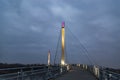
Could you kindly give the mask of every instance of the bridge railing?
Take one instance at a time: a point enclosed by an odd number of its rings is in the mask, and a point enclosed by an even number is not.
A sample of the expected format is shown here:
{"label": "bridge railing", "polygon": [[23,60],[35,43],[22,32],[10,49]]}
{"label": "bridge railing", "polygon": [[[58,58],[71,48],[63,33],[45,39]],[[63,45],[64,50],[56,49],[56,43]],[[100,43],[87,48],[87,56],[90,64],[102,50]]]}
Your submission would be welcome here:
{"label": "bridge railing", "polygon": [[31,67],[25,67],[11,68],[0,69],[0,74],[1,72],[0,76],[0,80],[36,80],[36,78],[42,78],[42,80],[47,80],[51,78],[57,77],[57,76],[62,74],[63,73],[66,71],[66,68],[62,67],[63,71],[61,74],[61,70],[60,72],[61,67],[59,66],[33,66]]}
{"label": "bridge railing", "polygon": [[0,79],[1,80],[5,80],[3,79],[8,80],[22,80],[26,77],[40,73],[38,74],[43,73],[45,73],[47,69],[46,68],[48,67],[44,66],[32,66],[30,67],[24,67],[12,68],[8,68],[0,69],[0,74],[1,72]]}
{"label": "bridge railing", "polygon": [[105,70],[105,69],[101,71],[101,76],[102,74],[101,78],[103,78],[100,80],[104,79],[113,80],[120,80],[120,74],[107,70]]}
{"label": "bridge railing", "polygon": [[105,67],[98,66],[92,65],[88,65],[82,64],[80,65],[80,64],[76,66],[81,66],[79,67],[90,72],[98,79],[101,80],[120,80],[120,74],[116,73],[106,69]]}

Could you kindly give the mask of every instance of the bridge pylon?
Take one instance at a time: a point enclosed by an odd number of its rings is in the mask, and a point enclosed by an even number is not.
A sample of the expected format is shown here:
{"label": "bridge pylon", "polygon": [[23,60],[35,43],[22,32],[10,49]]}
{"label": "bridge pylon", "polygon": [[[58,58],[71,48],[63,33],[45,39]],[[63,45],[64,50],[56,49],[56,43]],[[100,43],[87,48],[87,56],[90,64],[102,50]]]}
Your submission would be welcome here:
{"label": "bridge pylon", "polygon": [[61,46],[62,50],[61,57],[61,66],[64,66],[65,64],[65,48],[64,50],[65,46],[65,22],[62,22],[61,37]]}
{"label": "bridge pylon", "polygon": [[50,49],[48,52],[48,66],[50,66]]}

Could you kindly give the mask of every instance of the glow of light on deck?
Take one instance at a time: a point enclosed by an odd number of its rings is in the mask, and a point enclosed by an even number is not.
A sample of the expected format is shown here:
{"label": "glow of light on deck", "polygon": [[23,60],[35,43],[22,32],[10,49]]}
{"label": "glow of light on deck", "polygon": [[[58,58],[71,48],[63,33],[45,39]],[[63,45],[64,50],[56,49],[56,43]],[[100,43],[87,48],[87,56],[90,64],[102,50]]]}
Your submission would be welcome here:
{"label": "glow of light on deck", "polygon": [[65,63],[62,59],[61,64],[64,65],[65,65]]}

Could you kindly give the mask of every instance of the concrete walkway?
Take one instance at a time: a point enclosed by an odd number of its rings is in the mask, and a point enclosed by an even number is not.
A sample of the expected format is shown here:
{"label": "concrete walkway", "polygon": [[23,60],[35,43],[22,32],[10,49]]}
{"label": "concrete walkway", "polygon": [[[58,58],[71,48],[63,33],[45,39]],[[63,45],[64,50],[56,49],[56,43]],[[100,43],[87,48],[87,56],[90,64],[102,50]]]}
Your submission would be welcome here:
{"label": "concrete walkway", "polygon": [[86,71],[82,70],[81,70],[77,67],[75,67],[71,70],[69,70],[71,71],[65,74],[60,77],[59,77],[56,79],[54,80],[98,80],[90,73]]}

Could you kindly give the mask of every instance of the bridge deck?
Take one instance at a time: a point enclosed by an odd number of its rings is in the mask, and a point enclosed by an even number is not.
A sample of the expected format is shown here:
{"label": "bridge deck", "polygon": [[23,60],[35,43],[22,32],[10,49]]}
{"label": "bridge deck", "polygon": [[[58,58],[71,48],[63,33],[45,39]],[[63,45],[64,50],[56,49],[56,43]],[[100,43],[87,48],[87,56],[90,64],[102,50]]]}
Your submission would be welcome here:
{"label": "bridge deck", "polygon": [[74,67],[71,71],[66,74],[65,74],[60,77],[59,77],[56,79],[54,80],[97,80],[91,73],[83,70],[78,69],[80,68]]}

